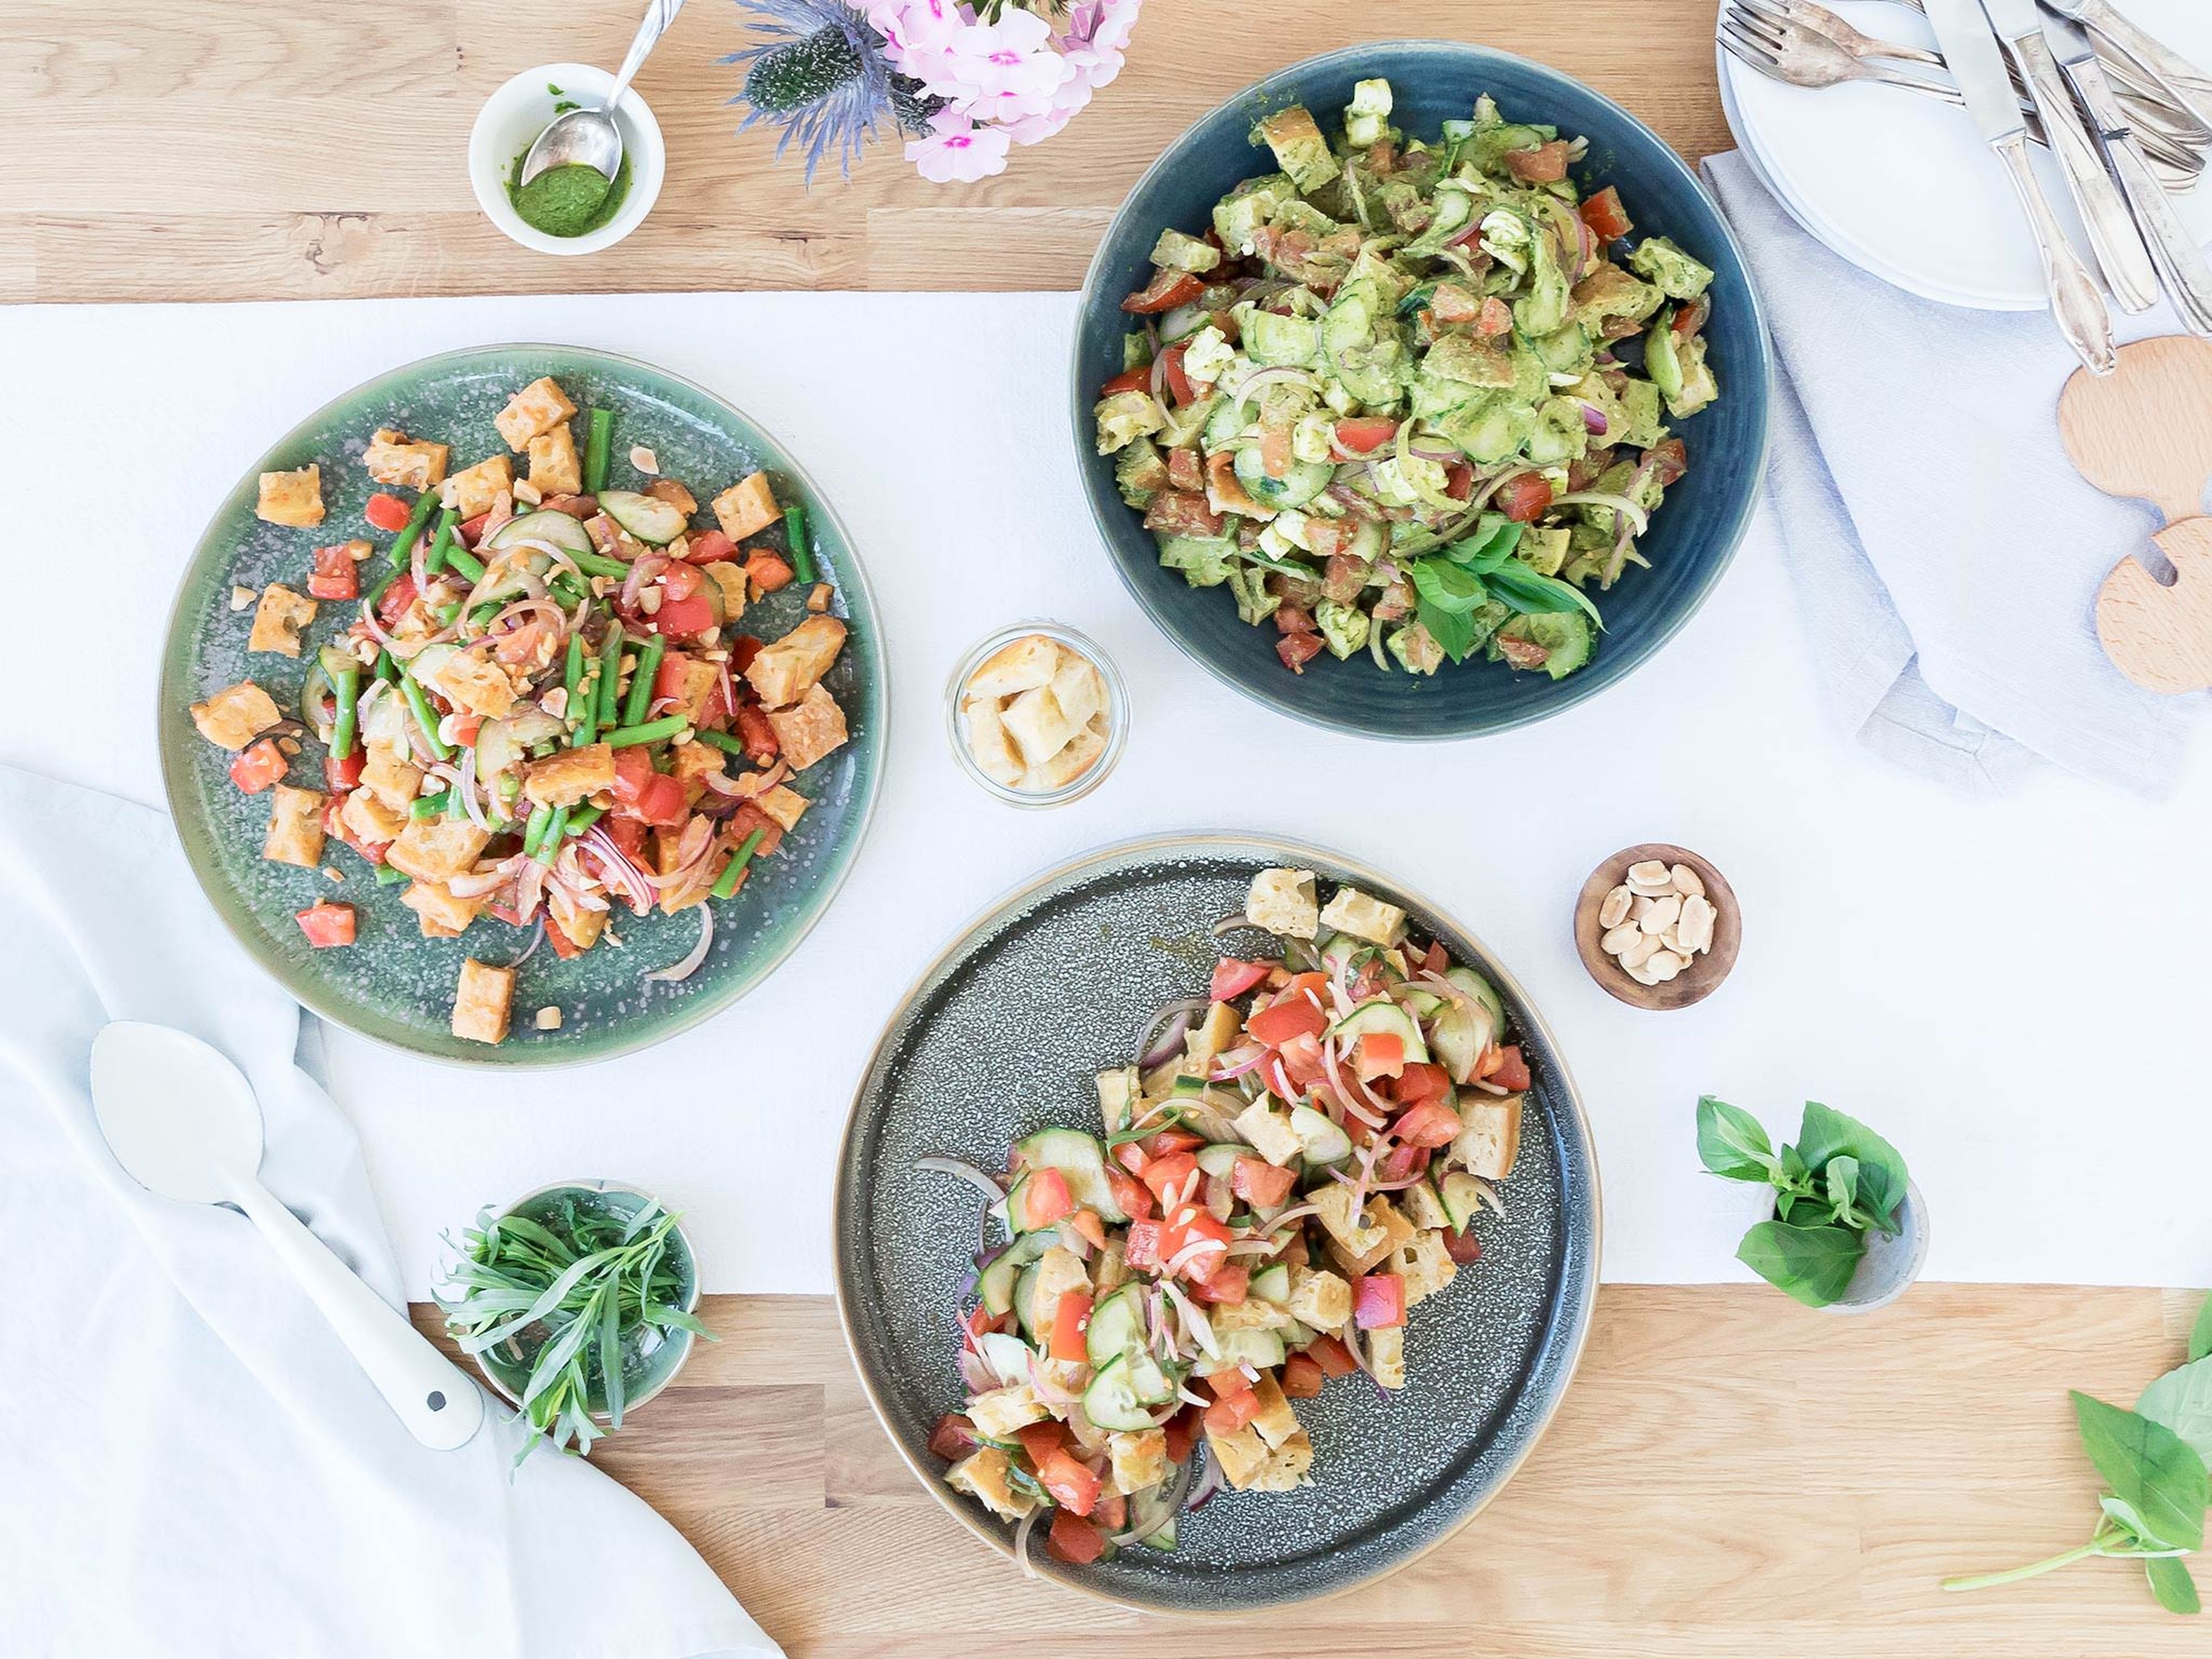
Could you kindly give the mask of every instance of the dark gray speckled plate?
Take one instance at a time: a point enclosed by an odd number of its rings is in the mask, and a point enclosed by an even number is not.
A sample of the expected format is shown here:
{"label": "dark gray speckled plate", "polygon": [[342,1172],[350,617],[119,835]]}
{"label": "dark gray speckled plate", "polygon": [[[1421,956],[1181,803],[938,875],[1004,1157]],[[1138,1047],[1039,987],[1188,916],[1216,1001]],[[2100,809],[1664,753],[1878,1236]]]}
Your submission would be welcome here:
{"label": "dark gray speckled plate", "polygon": [[1501,1188],[1508,1214],[1478,1220],[1483,1258],[1408,1319],[1407,1388],[1386,1399],[1362,1379],[1346,1378],[1298,1408],[1316,1447],[1311,1484],[1291,1494],[1223,1492],[1183,1524],[1177,1552],[1126,1551],[1112,1561],[1076,1569],[1034,1551],[1038,1570],[1078,1589],[1141,1609],[1243,1613],[1342,1592],[1404,1565],[1472,1518],[1522,1463],[1550,1420],[1577,1364],[1597,1285],[1600,1192],[1587,1123],[1553,1038],[1512,977],[1476,938],[1397,884],[1333,853],[1231,835],[1177,835],[1114,847],[1048,872],[995,907],[951,945],[891,1021],[861,1082],[841,1154],[835,1220],[840,1314],[866,1389],[902,1455],[933,1493],[980,1538],[1011,1554],[1011,1528],[945,1486],[926,1443],[937,1418],[962,1401],[952,1331],[975,1239],[979,1198],[963,1184],[915,1168],[931,1152],[1000,1168],[1012,1140],[1048,1123],[1099,1127],[1092,1073],[1129,1059],[1151,1014],[1170,999],[1201,992],[1221,949],[1210,927],[1240,908],[1253,872],[1272,865],[1298,865],[1407,907],[1414,928],[1492,978],[1534,1079],[1517,1166]]}
{"label": "dark gray speckled plate", "polygon": [[[878,615],[848,537],[811,480],[755,422],[708,390],[642,362],[575,347],[515,344],[452,352],[397,368],[337,398],[278,442],[230,493],[207,530],[180,584],[164,650],[157,717],[169,807],[189,861],[217,913],[262,966],[312,1010],[368,1037],[447,1062],[540,1067],[606,1059],[668,1037],[720,1011],[760,981],[793,950],[833,899],[859,850],[878,788],[887,720],[887,677]],[[846,649],[823,682],[847,714],[851,741],[792,782],[815,802],[775,858],[763,860],[732,900],[713,902],[717,929],[708,958],[683,983],[645,983],[641,974],[682,957],[698,938],[695,912],[618,920],[619,948],[604,944],[568,962],[542,948],[520,971],[511,1035],[496,1048],[458,1039],[449,1030],[451,1001],[462,957],[510,962],[528,935],[483,918],[458,939],[424,939],[398,887],[377,887],[362,860],[333,839],[325,856],[344,881],[261,859],[270,798],[241,793],[227,777],[231,756],[198,736],[187,707],[220,688],[251,677],[292,714],[314,649],[351,624],[357,605],[321,605],[300,659],[245,651],[252,611],[229,609],[230,586],[280,580],[303,591],[312,548],[364,535],[382,550],[395,538],[367,528],[361,514],[374,486],[359,460],[373,430],[386,424],[452,445],[454,470],[507,449],[491,421],[515,390],[550,374],[582,410],[610,405],[616,414],[610,482],[633,489],[645,483],[628,460],[633,445],[652,448],[665,475],[687,481],[702,501],[751,471],[768,470],[779,501],[807,507],[815,556],[850,631]],[[254,514],[258,472],[320,463],[325,520],[312,531],[264,524]],[[349,948],[315,951],[305,943],[292,913],[320,896],[356,906],[360,942]],[[741,630],[773,640],[804,616],[805,586],[798,583],[747,608]],[[323,748],[309,738],[288,781],[320,788]],[[531,1014],[550,1003],[564,1012],[559,1030],[533,1030]]]}

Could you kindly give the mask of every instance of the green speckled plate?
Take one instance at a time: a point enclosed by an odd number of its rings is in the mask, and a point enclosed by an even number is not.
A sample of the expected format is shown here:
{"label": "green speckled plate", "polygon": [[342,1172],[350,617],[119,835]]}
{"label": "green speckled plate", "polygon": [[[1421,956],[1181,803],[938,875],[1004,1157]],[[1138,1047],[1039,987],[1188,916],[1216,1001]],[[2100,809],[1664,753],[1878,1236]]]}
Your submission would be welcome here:
{"label": "green speckled plate", "polygon": [[1080,1568],[1033,1550],[1036,1571],[1075,1589],[1148,1612],[1247,1613],[1343,1592],[1406,1565],[1473,1518],[1521,1466],[1550,1422],[1576,1368],[1595,1300],[1601,1198],[1589,1127],[1557,1044],[1523,991],[1481,941],[1387,878],[1331,852],[1258,837],[1218,834],[1162,836],[1109,848],[1046,872],[992,908],[927,969],[884,1033],[860,1085],[841,1152],[835,1211],[836,1284],[844,1331],[871,1401],[908,1466],[963,1525],[1005,1554],[1013,1529],[945,1486],[927,1443],[939,1416],[963,1403],[954,1338],[982,1201],[966,1184],[915,1167],[932,1153],[1000,1169],[1013,1139],[1049,1124],[1099,1129],[1094,1072],[1130,1060],[1155,1011],[1172,999],[1203,993],[1212,963],[1224,954],[1250,954],[1261,934],[1212,935],[1217,920],[1240,912],[1253,873],[1281,864],[1316,870],[1326,892],[1344,881],[1407,908],[1416,934],[1436,939],[1497,985],[1533,1075],[1518,1160],[1500,1190],[1506,1213],[1476,1219],[1483,1257],[1408,1317],[1406,1387],[1386,1396],[1362,1378],[1344,1378],[1297,1407],[1316,1448],[1310,1483],[1289,1494],[1224,1492],[1183,1520],[1176,1552],[1135,1548]]}
{"label": "green speckled plate", "polygon": [[[157,722],[167,799],[185,851],[204,889],[227,925],[289,991],[315,1012],[372,1039],[449,1062],[538,1067],[602,1060],[642,1048],[696,1024],[744,995],[791,952],[830,903],[853,863],[868,823],[880,775],[888,710],[884,647],[876,611],[848,537],[810,479],[753,421],[704,388],[641,362],[568,346],[512,344],[444,354],[388,373],[335,399],[279,441],[229,494],[201,540],[179,591],[164,649]],[[690,482],[702,499],[754,470],[768,470],[780,501],[806,506],[817,559],[850,631],[846,650],[824,681],[848,717],[850,742],[793,782],[816,804],[733,900],[715,902],[716,932],[709,957],[682,984],[647,983],[642,974],[683,957],[698,937],[696,914],[635,918],[617,908],[620,948],[605,944],[568,962],[542,948],[520,969],[511,1036],[497,1048],[456,1039],[448,1029],[452,994],[464,956],[503,963],[518,955],[529,935],[487,918],[458,940],[424,939],[397,885],[379,888],[359,858],[333,841],[325,862],[345,872],[343,882],[260,858],[269,796],[242,794],[228,779],[228,755],[200,738],[186,710],[216,690],[251,677],[293,714],[313,647],[340,633],[359,612],[353,604],[322,605],[300,660],[244,650],[252,611],[230,609],[232,585],[304,586],[312,548],[362,534],[383,549],[392,538],[368,529],[360,515],[374,487],[359,459],[373,430],[388,425],[453,445],[454,469],[507,451],[491,421],[515,389],[550,374],[582,410],[611,405],[617,414],[611,483],[641,488],[627,456],[636,444],[653,449],[665,474]],[[254,515],[258,472],[320,463],[326,518],[313,531],[265,525]],[[292,914],[320,896],[356,907],[360,942],[349,948],[313,951],[302,938]],[[805,590],[797,584],[747,610],[744,630],[772,640],[802,617]],[[320,787],[321,748],[309,737],[289,781]],[[534,1030],[532,1013],[550,1004],[563,1011],[558,1030]]]}

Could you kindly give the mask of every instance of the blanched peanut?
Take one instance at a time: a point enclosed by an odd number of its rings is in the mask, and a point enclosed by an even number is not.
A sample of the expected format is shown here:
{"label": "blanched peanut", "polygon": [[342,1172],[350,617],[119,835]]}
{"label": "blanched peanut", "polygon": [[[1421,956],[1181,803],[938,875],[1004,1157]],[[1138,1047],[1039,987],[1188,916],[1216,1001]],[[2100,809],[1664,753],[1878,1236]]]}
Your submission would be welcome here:
{"label": "blanched peanut", "polygon": [[1635,896],[1626,885],[1617,885],[1608,892],[1600,907],[1599,920],[1601,927],[1608,930],[1616,928],[1628,918]]}
{"label": "blanched peanut", "polygon": [[1674,926],[1680,913],[1682,900],[1672,893],[1654,901],[1650,908],[1640,918],[1639,926],[1645,933],[1656,936],[1662,934]]}

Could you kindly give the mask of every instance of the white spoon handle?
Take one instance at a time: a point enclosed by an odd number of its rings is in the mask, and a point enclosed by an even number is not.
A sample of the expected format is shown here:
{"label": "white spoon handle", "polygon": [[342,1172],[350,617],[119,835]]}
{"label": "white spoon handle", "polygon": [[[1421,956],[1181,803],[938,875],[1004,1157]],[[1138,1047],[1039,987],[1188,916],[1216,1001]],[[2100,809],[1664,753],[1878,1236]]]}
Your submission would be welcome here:
{"label": "white spoon handle", "polygon": [[319,1239],[257,1181],[243,1185],[231,1195],[261,1232],[280,1260],[317,1305],[398,1418],[417,1440],[433,1449],[451,1450],[467,1443],[481,1425],[484,1412],[483,1398],[476,1385],[345,1266]]}
{"label": "white spoon handle", "polygon": [[618,103],[634,76],[661,36],[673,22],[684,0],[650,0],[647,9],[605,101],[605,107],[611,111]]}

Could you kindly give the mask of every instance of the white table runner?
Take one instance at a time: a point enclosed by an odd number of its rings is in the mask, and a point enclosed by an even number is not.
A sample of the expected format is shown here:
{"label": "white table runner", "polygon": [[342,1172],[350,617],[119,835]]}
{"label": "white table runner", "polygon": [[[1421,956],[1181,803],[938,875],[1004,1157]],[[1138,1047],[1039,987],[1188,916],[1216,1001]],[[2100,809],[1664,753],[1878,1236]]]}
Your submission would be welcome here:
{"label": "white table runner", "polygon": [[[1605,1276],[1630,1282],[1732,1279],[1745,1195],[1697,1171],[1691,1107],[1708,1090],[1759,1112],[1784,1137],[1808,1094],[1869,1120],[1902,1147],[1930,1202],[1934,1279],[2195,1284],[2212,1274],[2212,1219],[2201,1201],[2212,1142],[2203,1081],[2212,1070],[2212,769],[2201,743],[2173,799],[2148,805],[2045,769],[2009,801],[1968,801],[1890,769],[1823,720],[1786,576],[1763,528],[1693,624],[1638,676],[1553,721],[1482,743],[1406,748],[1317,733],[1245,702],[1177,654],[1120,589],[1079,496],[1063,412],[1072,295],[752,295],[0,310],[0,443],[17,487],[7,553],[17,622],[0,662],[0,760],[159,804],[153,720],[159,645],[177,577],[215,505],[267,445],[328,398],[386,368],[439,350],[513,339],[558,340],[638,356],[702,381],[756,416],[816,476],[857,542],[883,611],[892,684],[891,753],[872,839],[838,904],[769,984],[707,1026],[640,1056],[569,1073],[505,1077],[419,1063],[332,1031],[333,1093],[355,1118],[411,1294],[425,1294],[443,1231],[546,1179],[605,1174],[645,1184],[689,1213],[711,1290],[812,1293],[830,1288],[829,1196],[836,1139],[862,1063],[899,995],[957,927],[1023,876],[1090,846],[1152,830],[1235,826],[1341,847],[1444,904],[1509,961],[1553,1024],[1586,1097],[1605,1179]],[[1133,738],[1115,777],[1076,806],[1040,815],[999,806],[958,775],[941,735],[943,683],[959,654],[990,628],[1033,615],[1074,621],[1114,653],[1133,689]],[[1654,838],[1694,846],[1726,870],[1747,908],[1745,948],[1731,982],[1697,1010],[1647,1016],[1613,1002],[1580,969],[1566,922],[1589,867],[1621,845]]]}

